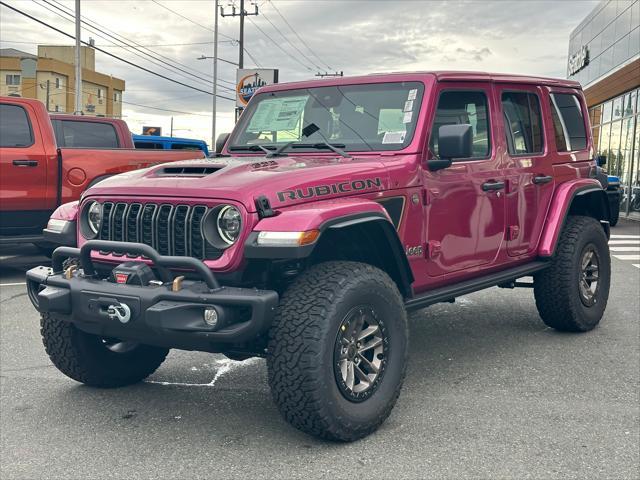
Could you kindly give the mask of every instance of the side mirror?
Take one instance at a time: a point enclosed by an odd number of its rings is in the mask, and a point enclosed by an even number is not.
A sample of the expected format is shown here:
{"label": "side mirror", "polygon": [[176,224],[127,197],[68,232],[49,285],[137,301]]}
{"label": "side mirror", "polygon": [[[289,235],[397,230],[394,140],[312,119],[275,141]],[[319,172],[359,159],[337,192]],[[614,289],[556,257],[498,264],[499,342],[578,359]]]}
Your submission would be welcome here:
{"label": "side mirror", "polygon": [[428,161],[428,168],[432,171],[450,167],[454,158],[468,158],[472,157],[472,127],[468,124],[457,124],[455,125],[444,125],[439,128],[438,145],[438,151],[439,159],[433,159]]}
{"label": "side mirror", "polygon": [[216,141],[215,148],[215,152],[218,154],[222,153],[222,152],[227,141],[229,139],[230,133],[223,133],[218,136],[218,137]]}
{"label": "side mirror", "polygon": [[601,167],[607,164],[607,160],[605,155],[599,155],[597,156],[596,157],[596,165]]}

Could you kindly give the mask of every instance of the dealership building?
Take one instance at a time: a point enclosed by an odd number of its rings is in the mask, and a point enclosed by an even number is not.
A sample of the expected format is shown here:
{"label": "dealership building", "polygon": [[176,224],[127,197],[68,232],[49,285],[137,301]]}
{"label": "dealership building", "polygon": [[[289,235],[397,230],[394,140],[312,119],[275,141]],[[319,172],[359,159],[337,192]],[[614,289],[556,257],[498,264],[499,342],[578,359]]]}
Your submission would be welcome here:
{"label": "dealership building", "polygon": [[640,0],[607,0],[599,3],[573,31],[570,36],[567,74],[568,78],[580,82],[584,89],[589,110],[594,140],[598,153],[607,157],[608,174],[620,177],[623,193],[621,207],[621,216],[640,220]]}

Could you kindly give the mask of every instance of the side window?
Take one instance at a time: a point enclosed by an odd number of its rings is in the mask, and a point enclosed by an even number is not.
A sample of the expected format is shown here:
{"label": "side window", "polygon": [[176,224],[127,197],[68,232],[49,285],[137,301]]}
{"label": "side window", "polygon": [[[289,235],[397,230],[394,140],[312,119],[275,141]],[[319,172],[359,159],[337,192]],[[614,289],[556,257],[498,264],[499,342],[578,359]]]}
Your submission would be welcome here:
{"label": "side window", "polygon": [[94,148],[118,148],[119,144],[116,131],[113,125],[107,123],[83,121],[63,120],[61,122],[62,138],[60,138],[59,145],[63,145],[67,147]]}
{"label": "side window", "polygon": [[537,94],[522,92],[505,92],[502,96],[502,101],[503,115],[507,140],[509,154],[516,155],[542,153],[543,149],[542,123],[539,100]]}
{"label": "side window", "polygon": [[438,142],[439,128],[444,125],[459,124],[471,124],[473,134],[473,158],[479,159],[488,157],[490,153],[488,105],[486,94],[481,91],[452,90],[443,92],[440,96],[430,138],[430,148],[434,154],[438,155]]}
{"label": "side window", "polygon": [[577,97],[571,94],[551,94],[551,107],[557,147],[558,152],[581,150],[586,148],[587,144],[587,135],[586,131],[580,103]]}
{"label": "side window", "polygon": [[27,147],[33,144],[33,135],[30,123],[25,109],[17,105],[5,104],[0,104],[0,147]]}

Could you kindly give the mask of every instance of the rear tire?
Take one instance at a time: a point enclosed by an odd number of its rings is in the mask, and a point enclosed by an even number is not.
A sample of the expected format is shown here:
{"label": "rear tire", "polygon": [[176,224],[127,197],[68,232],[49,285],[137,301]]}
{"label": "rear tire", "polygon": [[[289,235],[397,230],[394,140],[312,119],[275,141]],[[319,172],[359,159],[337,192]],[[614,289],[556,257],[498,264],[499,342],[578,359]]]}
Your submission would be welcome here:
{"label": "rear tire", "polygon": [[268,378],[274,400],[285,419],[295,427],[311,435],[338,441],[351,441],[364,437],[377,429],[389,415],[399,395],[405,374],[408,348],[407,320],[402,297],[395,284],[386,273],[370,265],[354,262],[328,262],[313,266],[296,279],[283,295],[269,337]]}
{"label": "rear tire", "polygon": [[54,365],[63,373],[74,380],[93,387],[110,388],[125,386],[140,382],[159,367],[168,353],[167,349],[128,342],[120,342],[85,333],[70,323],[58,320],[47,314],[41,314],[41,334],[46,351]]}
{"label": "rear tire", "polygon": [[584,332],[593,329],[600,322],[607,304],[609,293],[611,269],[608,242],[605,232],[599,222],[593,218],[581,216],[569,216],[558,241],[555,254],[550,267],[535,275],[534,280],[534,292],[537,309],[545,324],[559,331],[576,332]]}
{"label": "rear tire", "polygon": [[619,220],[620,212],[620,206],[619,202],[616,202],[616,204],[610,206],[611,212],[609,222],[610,226],[612,227],[616,226]]}

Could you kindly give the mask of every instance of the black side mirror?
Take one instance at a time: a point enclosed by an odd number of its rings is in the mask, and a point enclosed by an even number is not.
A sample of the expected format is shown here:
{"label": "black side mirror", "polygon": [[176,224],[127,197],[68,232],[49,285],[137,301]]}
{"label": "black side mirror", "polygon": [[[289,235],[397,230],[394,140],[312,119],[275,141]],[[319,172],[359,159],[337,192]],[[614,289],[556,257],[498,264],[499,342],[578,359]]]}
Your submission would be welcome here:
{"label": "black side mirror", "polygon": [[607,159],[605,155],[599,155],[597,156],[596,157],[596,165],[601,167],[607,164]]}
{"label": "black side mirror", "polygon": [[217,138],[215,146],[215,152],[218,154],[222,153],[222,152],[227,141],[229,139],[230,133],[221,133]]}
{"label": "black side mirror", "polygon": [[455,125],[444,125],[439,128],[438,143],[438,151],[439,159],[433,159],[428,161],[428,168],[432,171],[450,167],[454,158],[468,158],[472,157],[472,127],[468,124],[457,124]]}

